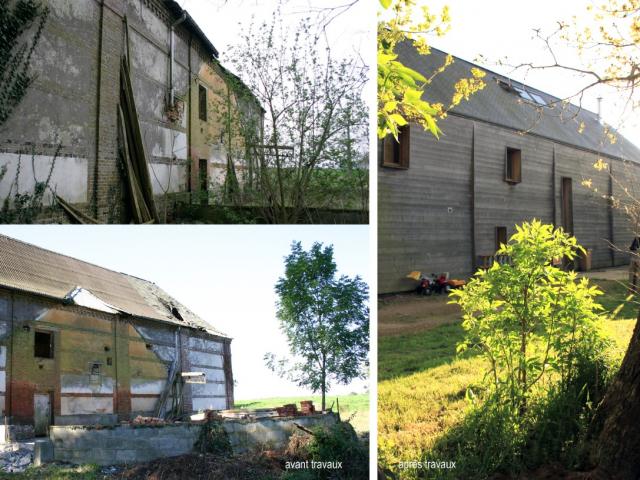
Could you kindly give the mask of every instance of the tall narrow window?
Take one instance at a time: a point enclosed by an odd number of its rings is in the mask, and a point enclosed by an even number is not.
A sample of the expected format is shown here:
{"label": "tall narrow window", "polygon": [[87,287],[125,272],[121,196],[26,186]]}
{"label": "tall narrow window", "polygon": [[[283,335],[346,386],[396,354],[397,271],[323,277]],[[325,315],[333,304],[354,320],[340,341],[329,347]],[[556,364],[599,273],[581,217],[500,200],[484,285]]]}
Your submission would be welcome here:
{"label": "tall narrow window", "polygon": [[505,168],[505,181],[509,183],[519,183],[522,181],[521,170],[521,150],[507,147],[506,151]]}
{"label": "tall narrow window", "polygon": [[199,119],[206,122],[207,120],[207,89],[203,86],[199,84]]}
{"label": "tall narrow window", "polygon": [[38,358],[53,358],[54,349],[53,346],[53,332],[35,331],[34,348],[34,356]]}
{"label": "tall narrow window", "polygon": [[379,144],[382,166],[409,169],[410,161],[410,129],[408,124],[399,128],[398,141],[391,135],[389,135]]}
{"label": "tall narrow window", "polygon": [[495,245],[495,251],[499,250],[502,244],[506,244],[508,240],[507,237],[507,231],[506,227],[502,226],[498,226],[497,228],[496,226]]}

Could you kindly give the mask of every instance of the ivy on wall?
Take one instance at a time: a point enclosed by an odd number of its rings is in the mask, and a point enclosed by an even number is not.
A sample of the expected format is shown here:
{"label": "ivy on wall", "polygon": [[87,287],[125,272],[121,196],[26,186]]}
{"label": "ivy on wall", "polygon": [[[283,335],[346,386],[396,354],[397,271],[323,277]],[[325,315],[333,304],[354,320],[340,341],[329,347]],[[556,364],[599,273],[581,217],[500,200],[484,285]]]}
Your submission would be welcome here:
{"label": "ivy on wall", "polygon": [[[19,104],[35,77],[29,70],[30,61],[37,45],[49,13],[48,7],[42,5],[39,0],[22,0],[12,1],[2,0],[0,11],[0,125],[5,123],[15,108]],[[33,29],[33,33],[29,33]]]}

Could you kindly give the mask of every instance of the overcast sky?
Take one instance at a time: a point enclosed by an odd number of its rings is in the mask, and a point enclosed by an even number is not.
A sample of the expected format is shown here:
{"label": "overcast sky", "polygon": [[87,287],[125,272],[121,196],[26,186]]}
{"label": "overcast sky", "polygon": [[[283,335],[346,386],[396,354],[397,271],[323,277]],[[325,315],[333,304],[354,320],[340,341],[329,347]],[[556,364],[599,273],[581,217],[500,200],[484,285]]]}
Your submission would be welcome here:
{"label": "overcast sky", "polygon": [[[286,342],[280,332],[275,314],[276,295],[273,287],[284,271],[284,258],[290,251],[291,242],[299,239],[307,250],[314,241],[335,245],[334,257],[340,273],[351,276],[360,275],[369,283],[368,226],[325,226],[186,226],[74,226],[0,226],[0,233],[61,253],[154,282],[209,323],[234,338],[231,344],[236,400],[305,394],[309,393],[272,374],[264,365],[263,357],[268,351],[282,354],[287,351]],[[358,381],[348,386],[335,388],[329,394],[363,392],[368,382]]]}
{"label": "overcast sky", "polygon": [[276,0],[178,0],[179,4],[188,11],[221,54],[223,60],[228,47],[240,41],[239,34],[250,25],[253,17],[257,24],[270,20],[279,3],[282,3],[283,20],[286,25],[291,25],[291,32],[301,20],[306,17],[317,20],[319,15],[335,16],[334,20],[330,22],[326,30],[334,55],[348,56],[355,55],[361,56],[369,65],[373,65],[375,60],[375,38],[376,10],[372,4],[373,0],[360,0],[348,9],[339,8],[330,13],[331,7],[340,7],[350,4],[352,0],[284,0],[280,2]]}
{"label": "overcast sky", "polygon": [[[497,0],[474,1],[468,0],[418,0],[419,5],[427,4],[433,12],[440,11],[443,5],[449,5],[452,20],[450,32],[443,37],[431,39],[432,46],[472,62],[482,54],[489,62],[482,64],[487,68],[561,98],[574,93],[584,84],[584,80],[557,70],[532,71],[525,77],[523,72],[513,73],[510,68],[498,66],[494,62],[506,58],[512,66],[524,62],[545,63],[551,60],[542,42],[533,39],[535,28],[549,33],[556,29],[558,20],[570,21],[572,16],[588,21],[592,16],[585,10],[590,1],[580,0],[540,0],[533,2],[518,0],[509,1]],[[582,106],[592,111],[597,112],[597,96],[603,96],[602,115],[607,123],[618,126],[620,114],[619,95],[605,88],[588,92]],[[636,117],[626,118],[621,132],[634,143],[640,146],[640,121]],[[558,53],[562,61],[575,62],[574,50],[561,48]]]}

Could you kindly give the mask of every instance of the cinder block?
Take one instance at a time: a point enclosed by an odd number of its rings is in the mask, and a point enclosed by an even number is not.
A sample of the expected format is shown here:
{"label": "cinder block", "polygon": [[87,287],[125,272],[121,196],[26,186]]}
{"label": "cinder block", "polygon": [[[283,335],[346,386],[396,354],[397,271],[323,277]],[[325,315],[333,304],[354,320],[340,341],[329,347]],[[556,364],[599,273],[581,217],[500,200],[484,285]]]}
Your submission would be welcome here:
{"label": "cinder block", "polygon": [[46,439],[37,439],[34,444],[33,463],[36,467],[46,463],[52,462],[54,459],[54,449],[53,442],[48,438]]}

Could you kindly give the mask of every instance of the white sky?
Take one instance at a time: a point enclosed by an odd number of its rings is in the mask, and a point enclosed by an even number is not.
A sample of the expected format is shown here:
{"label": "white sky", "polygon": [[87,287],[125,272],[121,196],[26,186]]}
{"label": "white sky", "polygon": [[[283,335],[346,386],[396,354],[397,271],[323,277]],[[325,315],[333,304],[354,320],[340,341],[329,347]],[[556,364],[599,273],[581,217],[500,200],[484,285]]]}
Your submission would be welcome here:
{"label": "white sky", "polygon": [[[237,400],[304,394],[309,394],[265,369],[263,357],[266,352],[287,353],[286,343],[279,329],[275,313],[276,296],[273,285],[284,272],[284,258],[290,251],[291,242],[299,239],[307,250],[314,241],[335,245],[334,255],[340,274],[359,275],[370,285],[368,226],[326,226],[190,226],[186,225],[168,226],[52,226],[0,226],[0,233],[101,266],[150,280],[158,285],[205,320],[233,338],[231,346],[234,377],[237,383],[235,393]],[[329,393],[338,394],[364,391],[369,382],[357,381],[348,386],[335,388]]]}
{"label": "white sky", "polygon": [[[428,4],[432,12],[439,12],[444,4],[449,5],[452,20],[451,29],[445,36],[431,39],[431,45],[468,61],[474,61],[481,55],[490,62],[481,65],[489,69],[526,83],[531,86],[561,98],[576,92],[584,82],[569,74],[556,70],[531,71],[525,79],[523,72],[511,72],[511,68],[496,66],[497,61],[506,58],[511,65],[529,62],[540,64],[549,62],[550,58],[541,41],[533,39],[535,28],[550,33],[556,29],[558,20],[570,21],[572,16],[589,20],[592,16],[585,10],[590,1],[580,0],[540,0],[536,2],[493,0],[476,1],[468,0],[417,0],[419,5]],[[597,96],[603,96],[602,115],[607,123],[618,127],[620,117],[619,96],[605,88],[589,91],[583,100],[583,106],[592,111],[597,112]],[[640,121],[636,118],[626,118],[620,130],[633,143],[640,146]],[[575,63],[574,50],[566,49],[557,51],[566,63]]]}
{"label": "white sky", "polygon": [[[279,4],[278,0],[178,0],[179,4],[192,16],[217,49],[223,59],[227,47],[240,41],[239,33],[249,26],[253,16],[256,24],[266,21],[270,22],[273,13]],[[376,10],[371,4],[373,0],[360,0],[328,25],[327,34],[334,55],[339,56],[361,55],[369,65],[373,65],[375,60],[375,44],[374,40],[376,20]],[[352,0],[282,0],[283,21],[293,29],[299,21],[306,17],[317,18],[318,10],[347,5]]]}

